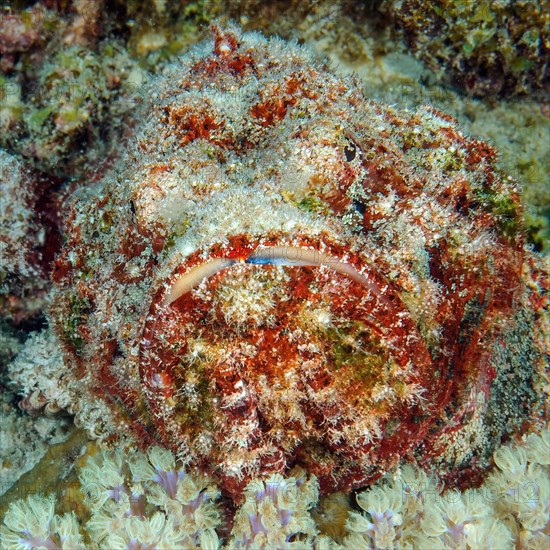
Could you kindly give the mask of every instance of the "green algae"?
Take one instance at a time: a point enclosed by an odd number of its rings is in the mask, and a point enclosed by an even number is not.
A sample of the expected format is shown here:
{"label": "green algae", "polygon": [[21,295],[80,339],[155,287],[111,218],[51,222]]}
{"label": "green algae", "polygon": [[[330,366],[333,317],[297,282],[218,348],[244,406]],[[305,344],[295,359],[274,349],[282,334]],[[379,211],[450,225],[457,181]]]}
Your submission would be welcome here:
{"label": "green algae", "polygon": [[328,366],[336,372],[345,368],[350,378],[359,383],[361,387],[374,387],[377,382],[386,382],[387,371],[391,370],[390,364],[393,360],[387,356],[387,351],[380,340],[367,329],[363,322],[353,321],[348,326],[327,328],[324,332],[324,337],[329,347],[331,360]]}
{"label": "green algae", "polygon": [[315,213],[325,212],[327,208],[326,204],[319,198],[314,195],[309,195],[298,201],[298,207],[308,212]]}
{"label": "green algae", "polygon": [[484,209],[494,215],[498,221],[498,226],[504,235],[512,239],[517,236],[521,228],[517,201],[510,195],[486,188],[474,189],[473,194],[476,199]]}
{"label": "green algae", "polygon": [[549,75],[548,64],[550,57],[550,36],[546,11],[544,3],[527,0],[504,0],[500,2],[483,1],[475,3],[470,1],[438,0],[429,1],[411,0],[404,2],[383,0],[381,10],[391,18],[401,35],[420,58],[437,72],[439,78],[475,95],[498,94],[505,96],[528,93],[547,86]]}
{"label": "green algae", "polygon": [[91,302],[87,297],[81,298],[73,295],[70,300],[70,313],[67,320],[64,325],[64,334],[66,339],[74,348],[77,355],[81,352],[84,343],[83,339],[78,330],[79,326],[85,323],[88,316],[91,310]]}

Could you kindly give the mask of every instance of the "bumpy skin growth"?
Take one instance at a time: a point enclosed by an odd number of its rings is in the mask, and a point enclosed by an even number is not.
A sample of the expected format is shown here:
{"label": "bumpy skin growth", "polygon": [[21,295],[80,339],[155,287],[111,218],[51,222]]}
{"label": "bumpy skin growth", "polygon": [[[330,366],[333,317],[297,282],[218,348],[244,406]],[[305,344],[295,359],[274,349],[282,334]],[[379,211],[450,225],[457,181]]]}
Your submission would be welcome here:
{"label": "bumpy skin growth", "polygon": [[[202,44],[148,90],[142,121],[119,166],[93,189],[78,192],[72,201],[66,227],[67,241],[53,271],[56,284],[51,316],[73,377],[110,405],[119,423],[111,431],[130,430],[144,447],[158,441],[219,477],[224,492],[237,497],[249,478],[299,465],[319,477],[322,492],[365,485],[416,448],[420,461],[440,465],[458,483],[474,469],[485,467],[493,446],[528,415],[532,404],[532,374],[541,357],[530,337],[539,306],[524,282],[529,272],[520,234],[517,191],[494,168],[496,152],[487,144],[463,137],[452,119],[430,109],[402,113],[366,100],[355,81],[336,78],[304,48],[213,26],[213,41]],[[510,369],[512,351],[520,366]]]}

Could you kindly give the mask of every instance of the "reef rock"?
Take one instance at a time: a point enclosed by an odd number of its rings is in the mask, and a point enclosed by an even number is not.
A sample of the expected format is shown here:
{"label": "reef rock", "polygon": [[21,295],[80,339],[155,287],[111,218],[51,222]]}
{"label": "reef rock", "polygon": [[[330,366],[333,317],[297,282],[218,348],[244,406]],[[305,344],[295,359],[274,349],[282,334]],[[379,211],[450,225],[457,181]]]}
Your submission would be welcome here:
{"label": "reef rock", "polygon": [[117,166],[99,182],[76,191],[68,205],[63,249],[55,262],[51,320],[66,362],[60,384],[77,384],[83,401],[104,401],[113,415],[104,425],[104,437],[112,439],[129,432],[143,448],[159,443],[218,478],[224,492],[238,498],[249,479],[299,466],[319,478],[321,492],[363,486],[406,457],[439,469],[445,478],[459,485],[487,467],[496,445],[538,410],[533,385],[544,358],[536,340],[544,280],[532,255],[524,249],[517,188],[496,168],[497,152],[488,144],[463,136],[453,119],[428,107],[415,112],[401,111],[365,99],[356,78],[338,79],[304,47],[213,26],[213,40],[201,44],[148,88],[135,132]]}
{"label": "reef rock", "polygon": [[1,185],[0,208],[0,314],[16,326],[39,314],[45,307],[47,290],[49,286],[48,263],[53,259],[56,243],[54,207],[48,202],[48,189],[52,184],[27,167],[20,158],[0,148],[0,177]]}

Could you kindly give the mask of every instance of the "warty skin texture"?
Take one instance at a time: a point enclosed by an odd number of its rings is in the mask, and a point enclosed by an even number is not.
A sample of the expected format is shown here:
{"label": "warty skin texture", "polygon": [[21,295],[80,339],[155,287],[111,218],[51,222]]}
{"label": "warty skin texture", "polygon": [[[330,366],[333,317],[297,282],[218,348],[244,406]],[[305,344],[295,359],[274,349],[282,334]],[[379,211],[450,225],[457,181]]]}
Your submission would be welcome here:
{"label": "warty skin texture", "polygon": [[462,136],[453,119],[430,108],[403,113],[365,99],[355,79],[339,79],[302,47],[214,26],[212,40],[198,47],[148,89],[139,125],[118,166],[94,186],[77,191],[67,205],[66,241],[54,267],[55,288],[50,315],[72,379],[87,393],[106,402],[114,416],[105,439],[129,432],[143,448],[159,442],[218,478],[224,492],[237,499],[249,479],[299,465],[319,478],[321,492],[359,487],[372,481],[405,456],[429,466],[436,466],[456,485],[473,482],[489,464],[491,452],[505,434],[519,428],[536,410],[533,380],[544,359],[536,341],[545,278],[530,253],[524,250],[517,190],[495,167],[496,153],[488,144]]}

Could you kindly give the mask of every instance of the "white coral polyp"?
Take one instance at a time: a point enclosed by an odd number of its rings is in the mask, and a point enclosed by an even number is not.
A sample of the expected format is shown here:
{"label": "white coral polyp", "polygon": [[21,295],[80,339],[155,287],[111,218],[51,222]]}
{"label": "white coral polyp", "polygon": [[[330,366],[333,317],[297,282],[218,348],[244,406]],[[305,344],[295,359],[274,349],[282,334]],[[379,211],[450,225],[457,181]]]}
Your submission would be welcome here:
{"label": "white coral polyp", "polygon": [[299,542],[290,540],[295,538],[304,542],[309,541],[316,533],[315,525],[308,511],[317,501],[318,495],[318,486],[315,478],[305,479],[302,471],[297,471],[294,477],[285,478],[279,474],[275,473],[265,480],[254,480],[250,482],[245,490],[245,501],[236,514],[232,532],[233,538],[229,545],[229,549],[260,548],[294,548]]}
{"label": "white coral polyp", "polygon": [[78,523],[74,514],[67,514],[62,517],[54,516],[55,499],[52,495],[45,497],[38,495],[31,495],[27,499],[18,501],[11,504],[4,518],[4,526],[0,528],[0,547],[11,550],[30,550],[34,548],[42,548],[54,550],[79,550],[84,548],[83,541],[78,531]]}
{"label": "white coral polyp", "polygon": [[403,519],[400,513],[403,497],[398,487],[381,486],[358,494],[356,498],[358,505],[370,516],[370,521],[366,516],[350,511],[347,527],[351,532],[363,535],[377,548],[390,548],[398,535],[396,528],[402,524]]}
{"label": "white coral polyp", "polygon": [[548,426],[542,430],[540,434],[532,433],[527,438],[525,447],[528,459],[531,462],[546,466],[550,465],[550,429]]}
{"label": "white coral polyp", "polygon": [[512,541],[512,536],[510,531],[501,521],[485,519],[477,524],[466,525],[464,529],[469,550],[505,550],[513,548]]}
{"label": "white coral polyp", "polygon": [[[516,548],[545,550],[549,547],[550,487],[547,468],[543,467],[544,435],[533,434],[522,441],[528,457],[523,481],[520,485],[499,468],[480,489],[442,492],[436,481],[417,468],[407,465],[356,497],[363,513],[351,512],[346,502],[338,504],[347,518],[338,542],[318,533],[310,511],[317,501],[318,482],[297,469],[290,478],[275,473],[266,479],[251,481],[245,491],[245,501],[235,514],[232,536],[224,548],[258,550],[312,548],[323,550],[399,548],[403,550],[457,548],[469,550],[512,550]],[[206,477],[186,472],[183,466],[163,451],[151,454],[135,453],[129,456],[118,451],[100,453],[81,469],[81,485],[98,487],[105,493],[112,490],[107,483],[119,483],[122,488],[118,499],[86,498],[93,517],[83,526],[96,547],[118,550],[188,549],[219,550],[221,542],[216,531],[220,524],[220,513],[215,503],[220,491]],[[84,546],[77,519],[73,513],[61,517],[54,514],[54,497],[33,496],[11,504],[0,529],[0,548],[10,550],[30,550],[35,547],[50,550],[82,550]],[[172,498],[154,478],[158,474],[153,462],[178,472],[176,496]],[[501,466],[508,462],[513,468],[522,463],[522,452],[512,445],[507,452],[499,451]],[[492,485],[499,489],[499,498],[494,499],[485,492]],[[131,494],[143,499],[142,506],[136,506],[130,499]]]}
{"label": "white coral polyp", "polygon": [[515,482],[521,481],[524,477],[527,464],[527,454],[524,448],[512,448],[507,446],[503,446],[494,453],[494,460],[499,469],[504,472],[510,481]]}
{"label": "white coral polyp", "polygon": [[[123,548],[127,550],[161,548],[192,548],[197,547],[215,549],[220,545],[215,529],[219,523],[219,512],[214,503],[219,495],[219,490],[211,485],[208,477],[201,475],[193,475],[186,472],[183,463],[177,462],[171,451],[158,447],[152,447],[147,454],[134,453],[121,462],[121,450],[110,453],[104,452],[96,459],[90,459],[81,472],[81,482],[84,487],[96,487],[102,472],[109,473],[100,485],[101,497],[90,501],[94,506],[94,515],[86,527],[96,540],[113,549]],[[104,498],[104,494],[111,495],[115,487],[109,488],[107,481],[115,483],[120,494],[118,498]]]}

